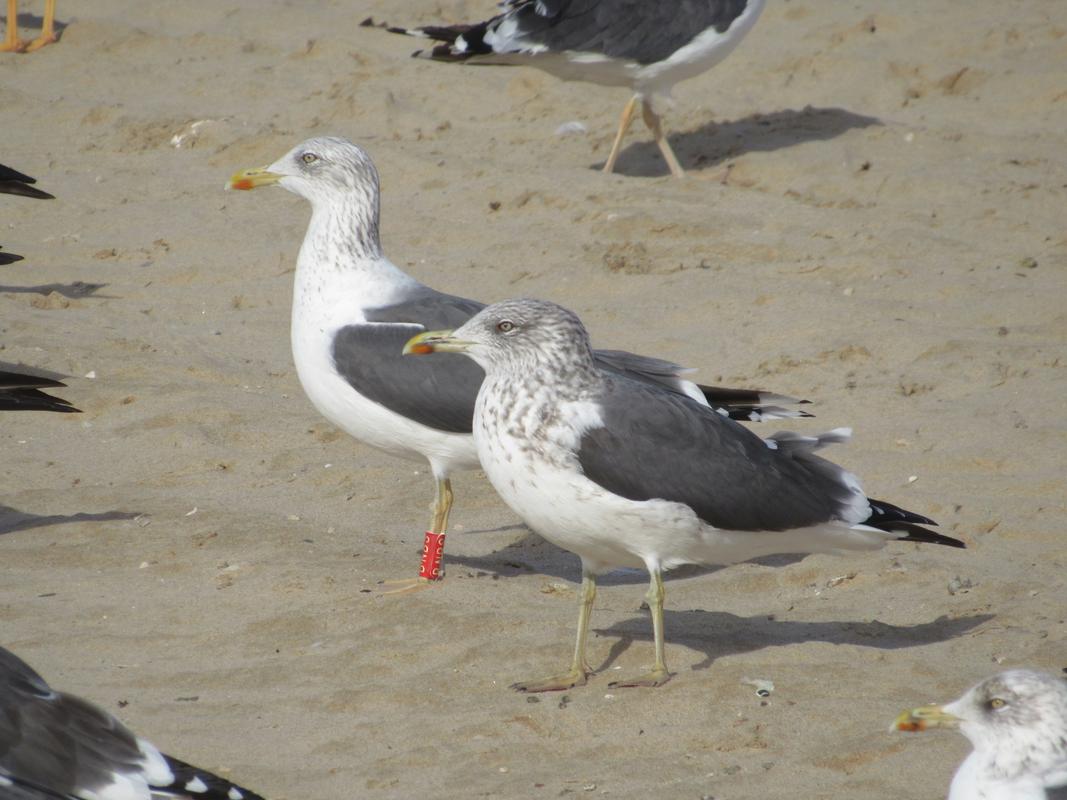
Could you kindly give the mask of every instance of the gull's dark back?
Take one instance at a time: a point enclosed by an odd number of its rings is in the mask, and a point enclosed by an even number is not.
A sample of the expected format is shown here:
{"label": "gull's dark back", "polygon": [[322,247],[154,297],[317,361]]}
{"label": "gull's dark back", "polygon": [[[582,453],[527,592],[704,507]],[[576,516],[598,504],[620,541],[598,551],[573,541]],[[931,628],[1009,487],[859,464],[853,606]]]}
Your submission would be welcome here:
{"label": "gull's dark back", "polygon": [[[76,696],[53,690],[38,673],[12,652],[0,647],[0,797],[4,800],[47,800],[110,796],[107,789],[130,777],[145,776],[146,755],[136,735],[108,712]],[[264,800],[259,795],[181,761],[161,754],[172,775],[167,783],[148,783],[153,797],[194,798],[201,800]]]}
{"label": "gull's dark back", "polygon": [[[435,429],[459,434],[472,432],[474,405],[485,372],[472,361],[456,354],[442,354],[433,359],[404,358],[400,355],[406,340],[422,330],[457,329],[486,306],[481,302],[442,293],[426,287],[402,302],[364,312],[367,323],[388,323],[377,325],[357,324],[340,329],[335,338],[332,355],[337,372],[358,392],[392,411]],[[673,362],[616,350],[598,350],[593,353],[598,367],[607,372],[684,394],[687,382],[679,376],[686,370]],[[759,421],[764,417],[811,416],[804,412],[786,410],[769,402],[796,403],[792,398],[749,390],[695,385],[717,412],[738,420]]]}
{"label": "gull's dark back", "polygon": [[632,500],[663,499],[687,504],[707,524],[729,530],[780,530],[824,523],[837,518],[850,498],[848,490],[838,479],[840,468],[817,456],[798,452],[783,456],[738,423],[708,410],[689,399],[615,376],[604,376],[601,393],[595,398],[605,425],[585,432],[577,456],[586,476],[607,490]]}
{"label": "gull's dark back", "polygon": [[870,500],[869,517],[862,518],[863,499],[853,479],[839,466],[814,454],[815,449],[846,437],[800,437],[793,434],[778,434],[765,441],[734,421],[713,412],[685,397],[613,375],[603,375],[600,393],[595,397],[604,425],[585,431],[576,454],[585,476],[612,493],[637,501],[660,499],[687,504],[705,523],[724,530],[781,531],[839,521],[904,533],[902,539],[962,547],[962,542],[920,527],[934,521],[883,501]]}
{"label": "gull's dark back", "polygon": [[[431,57],[444,60],[462,60],[503,53],[571,52],[594,53],[643,65],[664,60],[691,41],[699,33],[710,28],[723,33],[744,12],[749,0],[551,0],[511,0],[502,14],[480,23],[445,26],[427,26],[415,29],[389,28],[392,32],[421,35],[446,43],[429,53]],[[502,45],[497,35],[504,23],[514,24],[513,32]],[[461,51],[451,47],[461,35],[464,45]]]}

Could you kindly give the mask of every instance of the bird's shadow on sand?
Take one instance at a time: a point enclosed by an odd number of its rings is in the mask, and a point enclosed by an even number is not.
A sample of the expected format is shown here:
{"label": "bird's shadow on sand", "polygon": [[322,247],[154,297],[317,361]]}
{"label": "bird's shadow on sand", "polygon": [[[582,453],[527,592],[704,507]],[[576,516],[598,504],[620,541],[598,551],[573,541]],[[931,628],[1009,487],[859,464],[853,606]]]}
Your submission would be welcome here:
{"label": "bird's shadow on sand", "polygon": [[[850,130],[882,125],[880,119],[854,113],[840,108],[816,108],[809,106],[799,110],[788,109],[762,114],[755,114],[736,120],[708,123],[695,130],[668,134],[668,139],[682,167],[688,171],[709,169],[749,152],[767,152],[807,142],[832,139]],[[655,142],[650,138],[632,143],[621,152],[615,172],[632,177],[660,177],[670,174]],[[629,136],[641,136],[637,121]],[[603,161],[591,168],[602,169]],[[645,136],[651,136],[645,128]]]}
{"label": "bird's shadow on sand", "polygon": [[[767,614],[744,617],[725,612],[664,609],[664,624],[667,642],[682,645],[705,654],[704,660],[693,666],[694,671],[706,669],[718,658],[747,653],[766,648],[816,641],[839,645],[853,645],[888,650],[923,646],[956,638],[995,618],[991,613],[953,618],[944,615],[932,621],[910,625],[893,625],[877,621],[831,621],[813,622],[776,619]],[[602,629],[594,628],[596,634],[617,638],[597,672],[607,668],[636,640],[652,643],[652,630],[648,614],[643,614]]]}
{"label": "bird's shadow on sand", "polygon": [[[664,609],[666,641],[704,652],[706,658],[692,669],[707,669],[717,658],[773,647],[812,641],[887,649],[898,649],[926,645],[958,637],[993,618],[990,614],[953,618],[942,616],[930,622],[900,626],[873,620],[864,622],[850,621],[807,622],[775,619],[770,608],[767,613],[744,618],[727,612]],[[445,555],[446,568],[450,570],[466,569],[475,575],[486,574],[501,578],[533,573],[556,577],[576,583],[580,581],[580,563],[578,558],[530,532],[520,540],[487,556]],[[617,638],[597,672],[608,668],[636,641],[652,642],[651,622],[646,612],[604,628],[593,628],[597,634]],[[649,581],[647,571],[634,569],[617,571],[598,578],[598,586],[645,584]],[[673,570],[664,577],[667,581],[711,573],[727,568],[691,566]],[[804,555],[783,555],[753,559],[752,563],[781,567],[801,561]],[[523,526],[509,526],[491,532],[498,532]],[[472,535],[491,531],[468,531]]]}
{"label": "bird's shadow on sand", "polygon": [[[443,558],[446,571],[466,570],[473,577],[489,575],[499,579],[534,573],[578,583],[582,580],[579,557],[554,545],[527,529],[527,534],[521,539],[486,556],[467,556],[446,552]],[[645,569],[621,569],[597,578],[597,586],[645,585],[650,581]],[[669,571],[664,577],[666,582],[700,575],[708,575],[727,567],[688,565]],[[804,560],[805,555],[777,555],[753,559],[752,563],[770,566],[783,566]],[[525,529],[520,523],[489,530],[471,530],[459,535],[475,535]]]}
{"label": "bird's shadow on sand", "polygon": [[37,515],[25,512],[6,506],[0,505],[0,535],[17,531],[66,523],[80,522],[128,520],[140,516],[140,512],[131,512],[113,511],[92,513],[88,512],[82,512],[66,515]]}
{"label": "bird's shadow on sand", "polygon": [[[16,14],[17,24],[20,28],[26,28],[31,29],[28,33],[34,31],[39,31],[43,26],[44,19],[42,15],[38,15],[27,12]],[[61,37],[63,32],[70,23],[61,21],[56,17],[53,24],[57,37]],[[8,24],[8,19],[4,16],[5,26]],[[38,35],[34,32],[33,36]]]}
{"label": "bird's shadow on sand", "polygon": [[69,299],[77,299],[89,297],[100,299],[117,299],[115,295],[102,295],[96,294],[109,284],[86,283],[78,280],[68,284],[54,283],[32,286],[18,286],[0,285],[0,294],[37,294],[45,296],[55,293],[59,294]]}

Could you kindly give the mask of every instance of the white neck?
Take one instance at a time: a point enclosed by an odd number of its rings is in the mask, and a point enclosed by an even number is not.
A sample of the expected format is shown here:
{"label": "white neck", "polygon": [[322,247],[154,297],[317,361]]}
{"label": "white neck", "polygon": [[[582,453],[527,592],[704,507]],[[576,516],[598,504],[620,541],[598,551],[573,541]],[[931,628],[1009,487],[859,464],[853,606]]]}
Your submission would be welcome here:
{"label": "white neck", "polygon": [[332,197],[329,202],[313,201],[312,216],[298,256],[294,292],[294,318],[302,312],[315,313],[327,306],[335,309],[339,305],[355,310],[389,304],[401,290],[421,284],[392,264],[382,253],[378,230],[378,203],[376,193],[366,193],[356,190]]}

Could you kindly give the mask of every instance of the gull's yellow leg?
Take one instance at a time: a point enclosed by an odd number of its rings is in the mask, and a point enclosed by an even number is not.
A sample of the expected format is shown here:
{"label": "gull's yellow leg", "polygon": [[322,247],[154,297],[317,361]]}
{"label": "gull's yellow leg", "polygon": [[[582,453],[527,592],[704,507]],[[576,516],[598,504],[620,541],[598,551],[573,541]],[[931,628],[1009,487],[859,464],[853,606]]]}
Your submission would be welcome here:
{"label": "gull's yellow leg", "polygon": [[394,594],[407,593],[427,588],[444,577],[440,569],[440,558],[443,553],[444,537],[454,497],[451,487],[450,479],[444,478],[436,481],[435,497],[432,508],[433,514],[430,528],[426,534],[422,567],[417,578],[388,580],[383,584],[396,587],[388,590],[384,594]]}
{"label": "gull's yellow leg", "polygon": [[515,683],[510,688],[524,692],[561,691],[586,684],[587,676],[593,672],[587,661],[586,648],[591,612],[596,594],[596,579],[594,574],[584,569],[581,588],[578,627],[575,649],[571,666],[567,672],[546,679]]}
{"label": "gull's yellow leg", "polygon": [[653,133],[655,141],[667,163],[673,176],[677,178],[684,178],[685,174],[662,130],[660,118],[654,111],[651,104],[648,100],[644,100],[642,106],[642,114],[646,125]]}
{"label": "gull's yellow leg", "polygon": [[8,0],[7,5],[6,30],[6,35],[2,44],[0,44],[0,51],[20,52],[24,51],[26,47],[26,43],[18,38],[18,23],[17,0]]}
{"label": "gull's yellow leg", "polygon": [[58,41],[54,28],[55,8],[56,0],[45,0],[45,6],[42,29],[41,35],[30,43],[26,49],[29,52],[36,50],[48,44],[54,43]]}
{"label": "gull's yellow leg", "polygon": [[624,136],[631,124],[636,110],[637,96],[635,95],[629,101],[624,108],[620,120],[619,127],[607,160],[603,168],[603,172],[608,173],[613,172]]}
{"label": "gull's yellow leg", "polygon": [[433,508],[434,512],[432,522],[431,531],[442,535],[446,531],[454,496],[451,488],[450,479],[444,478],[436,482],[435,496]]}
{"label": "gull's yellow leg", "polygon": [[663,623],[663,603],[665,595],[661,571],[658,566],[650,571],[650,586],[646,596],[651,613],[654,637],[655,657],[655,664],[649,672],[628,680],[623,680],[611,683],[611,687],[654,687],[662,685],[668,681],[671,676],[665,664]]}

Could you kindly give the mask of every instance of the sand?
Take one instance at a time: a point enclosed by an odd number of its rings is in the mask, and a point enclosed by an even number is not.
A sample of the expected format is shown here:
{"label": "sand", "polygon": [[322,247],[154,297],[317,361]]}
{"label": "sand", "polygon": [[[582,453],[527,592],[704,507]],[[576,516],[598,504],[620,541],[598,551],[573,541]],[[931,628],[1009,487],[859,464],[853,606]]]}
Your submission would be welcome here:
{"label": "sand", "polygon": [[[689,178],[673,180],[644,130],[634,129],[613,177],[599,173],[626,91],[561,82],[536,70],[456,67],[409,60],[414,42],[357,26],[368,15],[403,24],[479,17],[493,10],[490,0],[59,2],[63,41],[31,55],[0,54],[1,161],[36,176],[55,201],[1,197],[0,245],[27,258],[0,273],[0,356],[73,375],[64,393],[84,414],[7,413],[2,419],[0,638],[59,687],[91,697],[169,752],[228,775],[272,798],[689,798],[941,797],[967,742],[951,733],[914,738],[886,730],[900,709],[952,696],[999,668],[1022,665],[1059,671],[1064,665],[1067,549],[1064,460],[1067,437],[1067,23],[1059,0],[972,3],[772,2],[748,40],[720,67],[679,87],[665,124]],[[808,432],[853,425],[855,441],[829,455],[861,476],[869,493],[934,517],[970,550],[898,544],[874,554],[733,567],[670,580],[667,593],[668,685],[656,690],[609,690],[612,677],[639,671],[652,659],[642,573],[625,573],[602,582],[589,652],[599,673],[582,689],[530,698],[507,689],[513,681],[549,674],[568,662],[576,613],[577,560],[525,530],[478,473],[460,474],[443,584],[412,596],[383,596],[378,581],[414,575],[433,488],[425,469],[361,446],[323,421],[302,395],[289,355],[288,316],[293,267],[309,209],[286,191],[222,192],[231,172],[271,162],[303,138],[327,132],[362,142],[383,173],[383,245],[393,260],[438,289],[487,300],[529,295],[561,301],[582,315],[597,342],[691,364],[702,382],[761,387],[811,399],[817,418],[790,426]],[[762,699],[745,679],[773,680],[774,692]],[[587,134],[556,135],[571,120],[585,124]]]}

